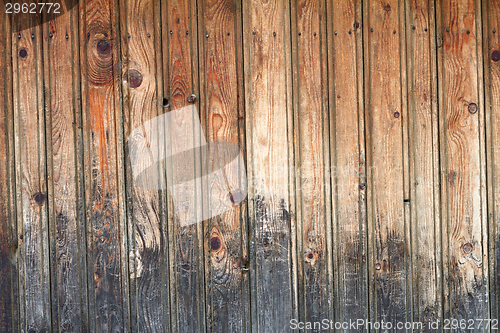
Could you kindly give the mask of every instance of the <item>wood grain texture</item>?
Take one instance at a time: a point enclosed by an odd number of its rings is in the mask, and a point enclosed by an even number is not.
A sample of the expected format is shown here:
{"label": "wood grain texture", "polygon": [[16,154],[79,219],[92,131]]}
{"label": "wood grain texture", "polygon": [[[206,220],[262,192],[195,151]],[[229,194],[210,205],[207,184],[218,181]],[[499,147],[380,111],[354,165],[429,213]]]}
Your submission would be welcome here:
{"label": "wood grain texture", "polygon": [[15,214],[13,207],[15,203],[15,189],[13,148],[13,138],[12,87],[12,61],[10,57],[11,48],[10,27],[6,14],[1,13],[0,34],[0,81],[3,85],[0,89],[0,151],[4,152],[0,157],[0,183],[4,184],[0,193],[0,332],[18,331],[18,303],[16,286],[17,282],[16,258],[18,245]]}
{"label": "wood grain texture", "polygon": [[243,39],[245,51],[245,98],[249,180],[249,215],[251,235],[250,245],[252,261],[250,267],[253,278],[251,282],[251,300],[253,317],[251,330],[262,332],[284,332],[289,330],[291,318],[299,319],[293,308],[297,309],[292,283],[296,278],[290,264],[298,260],[292,252],[291,242],[295,239],[294,207],[292,202],[294,196],[293,141],[293,116],[291,112],[291,63],[289,31],[290,11],[287,1],[267,1],[253,0],[243,2]]}
{"label": "wood grain texture", "polygon": [[115,22],[115,3],[104,0],[97,0],[80,3],[80,54],[82,66],[82,107],[84,127],[85,161],[86,212],[88,257],[89,305],[89,330],[97,332],[129,332],[128,279],[127,258],[124,244],[126,240],[124,227],[122,221],[125,217],[123,210],[124,201],[122,185],[123,179],[123,161],[120,155],[122,136],[116,131],[120,128],[119,107],[117,100],[118,83],[117,38]]}
{"label": "wood grain texture", "polygon": [[[200,83],[201,87],[200,102],[201,120],[207,136],[207,142],[228,142],[239,145],[244,141],[244,110],[240,109],[240,93],[243,75],[238,62],[238,56],[242,50],[238,42],[239,32],[236,27],[241,26],[241,5],[239,1],[227,0],[207,0],[198,2],[199,13],[200,39]],[[205,223],[205,269],[207,320],[207,330],[213,332],[243,332],[247,324],[245,314],[249,306],[248,288],[243,285],[249,281],[243,278],[249,273],[242,269],[248,259],[244,243],[246,227],[241,224],[247,222],[242,218],[246,207],[243,203]],[[226,173],[223,178],[218,178],[210,185],[224,188],[228,186],[226,177],[233,179],[239,175]],[[240,170],[225,170],[229,173],[236,173]],[[219,164],[216,157],[211,157],[214,163]],[[239,168],[246,168],[243,164]]]}
{"label": "wood grain texture", "polygon": [[330,20],[329,29],[329,61],[330,107],[330,133],[332,146],[330,156],[334,214],[334,247],[336,288],[336,321],[346,322],[360,318],[368,318],[368,294],[366,257],[367,252],[366,207],[366,161],[364,147],[364,122],[362,45],[364,28],[361,15],[361,1],[350,1],[331,2],[328,16]]}
{"label": "wood grain texture", "polygon": [[78,139],[78,113],[77,96],[79,89],[77,76],[79,76],[78,53],[76,42],[77,35],[72,32],[76,24],[77,16],[69,14],[50,19],[50,23],[42,25],[44,37],[44,79],[47,92],[45,96],[46,104],[47,162],[48,196],[51,250],[51,292],[53,320],[52,329],[60,331],[87,331],[88,316],[87,303],[85,231],[79,227],[84,223],[78,209],[83,201],[81,165],[83,161],[78,153],[81,143]]}
{"label": "wood grain texture", "polygon": [[489,276],[490,306],[491,318],[500,318],[500,214],[500,133],[498,130],[500,126],[500,39],[500,3],[492,1],[483,1],[483,51],[485,74],[485,97],[486,135],[487,141],[486,146],[488,169],[487,168],[488,190],[488,200],[489,248],[489,257],[490,272]]}
{"label": "wood grain texture", "polygon": [[[193,212],[196,202],[182,201],[182,207],[175,207],[172,199],[177,193],[170,188],[169,194],[168,219],[170,275],[170,280],[172,319],[172,330],[178,332],[191,332],[204,331],[206,323],[205,309],[204,260],[203,256],[204,250],[203,224],[199,222],[185,226],[181,226],[181,217],[178,212]],[[195,94],[198,99],[192,106],[199,113],[198,55],[197,40],[197,10],[196,1],[171,0],[162,2],[162,8],[165,8],[166,28],[163,41],[164,49],[164,67],[168,69],[168,74],[165,78],[164,83],[169,92],[171,110],[177,110],[190,105],[187,100],[191,94]],[[183,137],[175,139],[185,147],[194,146],[195,140],[192,133],[186,133]],[[176,170],[178,176],[190,177],[185,170]],[[183,193],[189,196],[193,193]],[[183,119],[177,119],[182,123]]]}
{"label": "wood grain texture", "polygon": [[372,1],[366,4],[365,19],[367,39],[365,43],[366,93],[367,162],[370,167],[368,171],[368,218],[370,250],[369,264],[371,293],[373,296],[370,305],[370,319],[381,321],[406,322],[412,306],[407,303],[407,273],[406,268],[409,248],[405,242],[403,157],[403,133],[402,86],[401,59],[402,39],[400,21],[400,2],[395,0],[386,2]]}
{"label": "wood grain texture", "polygon": [[[487,287],[484,272],[488,265],[483,256],[487,251],[483,230],[485,215],[482,208],[486,201],[482,178],[485,174],[484,162],[481,151],[484,147],[484,133],[481,127],[481,121],[483,104],[481,99],[482,79],[482,71],[477,71],[481,64],[480,53],[481,47],[481,30],[477,23],[480,18],[477,1],[445,1],[436,8],[440,15],[437,27],[443,42],[439,52],[439,68],[442,73],[440,85],[440,125],[442,178],[443,246],[447,250],[443,258],[444,272],[444,318],[465,319],[487,318],[489,314],[487,302]],[[483,331],[476,327],[473,331]]]}
{"label": "wood grain texture", "polygon": [[441,256],[439,200],[439,144],[437,134],[439,129],[437,110],[437,79],[436,48],[435,39],[431,37],[434,32],[435,22],[434,6],[432,1],[422,0],[413,0],[406,3],[408,20],[407,45],[408,54],[409,108],[408,112],[409,116],[410,184],[411,191],[410,196],[412,248],[412,269],[414,320],[424,323],[425,331],[429,332],[429,322],[442,321],[441,282]]}
{"label": "wood grain texture", "polygon": [[[159,189],[144,189],[135,184],[129,169],[127,183],[127,196],[131,198],[127,213],[132,246],[129,255],[131,286],[132,331],[143,330],[149,332],[169,332],[169,325],[163,321],[163,313],[170,313],[168,303],[162,303],[162,298],[168,297],[168,290],[162,287],[165,282],[165,274],[161,259],[162,249],[166,241],[162,236],[161,230],[164,217],[165,204]],[[140,1],[132,0],[123,2],[120,14],[121,32],[121,53],[123,77],[124,137],[128,142],[131,131],[159,115],[159,98],[162,94],[163,73],[158,71],[157,65],[161,63],[161,39],[154,26],[159,24],[155,19],[158,15],[160,3],[149,1]],[[130,156],[126,156],[128,164]]]}
{"label": "wood grain texture", "polygon": [[294,121],[296,185],[297,237],[297,246],[299,305],[299,318],[308,321],[320,321],[325,318],[331,318],[329,304],[333,301],[330,287],[333,283],[329,279],[327,260],[327,240],[331,232],[327,230],[330,219],[326,211],[327,202],[330,195],[325,185],[326,175],[328,171],[329,139],[328,115],[323,102],[325,98],[322,84],[325,80],[323,62],[327,60],[322,49],[325,43],[322,28],[325,22],[320,20],[324,15],[325,3],[321,1],[312,1],[304,0],[291,4],[292,19],[293,25],[291,31],[293,44],[294,102]]}
{"label": "wood grain texture", "polygon": [[12,39],[14,106],[16,147],[15,148],[16,163],[17,203],[17,229],[19,240],[19,249],[20,262],[19,281],[21,330],[28,331],[40,331],[49,330],[51,325],[50,290],[49,243],[47,212],[46,156],[45,131],[45,122],[43,74],[41,46],[42,42],[42,34],[39,26],[16,33],[25,24],[31,24],[30,20],[37,20],[36,16],[26,16],[15,22]]}

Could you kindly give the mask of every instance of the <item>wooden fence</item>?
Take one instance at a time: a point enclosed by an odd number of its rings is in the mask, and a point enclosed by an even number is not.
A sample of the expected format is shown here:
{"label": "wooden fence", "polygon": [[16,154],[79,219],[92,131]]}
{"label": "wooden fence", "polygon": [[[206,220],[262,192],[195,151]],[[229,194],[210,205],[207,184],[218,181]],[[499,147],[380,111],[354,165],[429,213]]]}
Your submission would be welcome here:
{"label": "wooden fence", "polygon": [[[293,322],[316,322],[326,319],[338,323],[360,320],[391,323],[422,322],[415,332],[442,332],[447,320],[458,319],[459,327],[452,332],[492,332],[500,310],[500,6],[498,0],[118,0],[84,0],[62,3],[62,16],[7,15],[2,4],[0,39],[0,332],[290,332]],[[181,227],[170,191],[141,188],[135,184],[127,144],[131,131],[157,116],[189,105],[197,107],[207,142],[234,142],[244,151],[248,188],[247,199],[219,216]],[[363,329],[351,327],[329,331],[357,332]]]}

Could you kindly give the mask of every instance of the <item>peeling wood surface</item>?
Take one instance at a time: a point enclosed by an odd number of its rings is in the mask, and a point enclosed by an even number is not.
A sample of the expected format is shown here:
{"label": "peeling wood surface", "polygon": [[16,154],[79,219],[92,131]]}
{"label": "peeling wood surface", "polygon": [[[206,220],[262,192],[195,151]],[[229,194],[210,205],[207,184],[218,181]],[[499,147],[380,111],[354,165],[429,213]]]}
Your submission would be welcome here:
{"label": "peeling wood surface", "polygon": [[[289,322],[350,321],[422,322],[421,332],[442,332],[443,320],[499,319],[500,299],[500,177],[500,99],[500,5],[494,0],[321,0],[273,1],[193,0],[92,0],[77,3],[66,1],[63,15],[9,17],[1,12],[0,31],[0,332],[289,332],[294,326]],[[219,216],[189,225],[185,217],[196,212],[196,202],[180,200],[174,187],[146,189],[135,181],[129,143],[131,133],[147,121],[182,108],[198,113],[203,136],[190,132],[191,118],[174,118],[183,135],[170,128],[164,132],[188,148],[201,142],[238,144],[244,156],[248,196]],[[231,172],[202,185],[212,190],[227,187]],[[193,178],[192,167],[174,169],[184,179]],[[472,329],[459,327],[453,332],[487,332],[475,322]],[[348,327],[337,331],[354,332],[366,329]],[[440,319],[439,330],[428,326]],[[203,162],[193,153],[194,165]],[[319,331],[313,325],[304,331]],[[212,155],[210,165],[219,163]]]}

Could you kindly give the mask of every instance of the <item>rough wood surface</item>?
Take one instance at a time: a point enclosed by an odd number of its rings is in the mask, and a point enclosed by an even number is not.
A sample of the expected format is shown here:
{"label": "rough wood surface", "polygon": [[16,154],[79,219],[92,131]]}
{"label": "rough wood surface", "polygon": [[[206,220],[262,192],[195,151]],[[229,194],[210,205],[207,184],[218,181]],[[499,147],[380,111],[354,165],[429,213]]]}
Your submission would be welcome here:
{"label": "rough wood surface", "polygon": [[490,301],[492,318],[498,318],[495,314],[500,314],[500,209],[500,134],[499,130],[500,126],[500,27],[500,3],[493,1],[483,1],[483,31],[484,45],[483,50],[485,73],[485,107],[487,142],[486,146],[488,167],[488,207],[489,205],[488,218],[490,231],[489,236],[489,256],[490,272],[489,276],[490,284],[490,292],[491,296]]}
{"label": "rough wood surface", "polygon": [[[170,251],[169,258],[171,270],[170,275],[170,283],[172,303],[172,330],[182,332],[196,332],[205,330],[206,320],[205,314],[204,247],[203,224],[199,222],[185,226],[181,225],[181,218],[178,212],[193,212],[195,203],[182,200],[177,202],[180,206],[175,207],[172,198],[176,195],[176,191],[170,191],[168,219],[169,245]],[[164,41],[164,67],[169,69],[165,84],[169,89],[170,107],[172,111],[191,105],[187,100],[190,95],[195,94],[199,100],[199,92],[198,73],[196,16],[197,12],[196,1],[173,0],[163,1],[162,7],[166,13]],[[185,147],[194,146],[195,140],[193,133],[183,133],[183,137],[175,138]],[[185,170],[176,170],[178,176],[190,177]],[[197,100],[191,107],[199,113],[199,105]],[[177,119],[180,128],[185,119]],[[182,193],[187,195],[193,193]]]}
{"label": "rough wood surface", "polygon": [[129,320],[128,303],[127,270],[122,268],[127,266],[123,243],[125,230],[121,222],[125,217],[121,209],[124,204],[121,189],[123,163],[119,155],[121,149],[117,145],[121,139],[120,134],[116,132],[119,128],[117,93],[119,75],[117,56],[117,35],[114,21],[116,12],[115,4],[104,0],[94,0],[80,3],[80,32],[79,37],[82,68],[82,106],[84,129],[85,184],[87,229],[89,298],[89,331],[108,332],[128,331]]}
{"label": "rough wood surface", "polygon": [[304,0],[291,4],[293,26],[291,30],[293,44],[294,102],[294,121],[296,185],[297,241],[297,257],[299,302],[302,306],[298,309],[300,318],[307,321],[320,321],[325,318],[329,318],[331,310],[328,305],[332,300],[331,293],[327,261],[327,239],[329,234],[330,216],[327,217],[326,207],[330,194],[325,184],[329,152],[329,129],[327,119],[327,111],[323,102],[325,98],[323,87],[326,75],[323,64],[326,60],[325,54],[322,49],[325,43],[322,28],[325,22],[319,19],[324,18],[325,3],[321,1],[312,1]]}
{"label": "rough wood surface", "polygon": [[[480,65],[481,31],[476,22],[479,16],[477,1],[468,1],[444,1],[437,8],[437,13],[441,13],[438,23],[438,34],[442,40],[442,46],[439,50],[439,68],[442,73],[440,87],[440,130],[441,146],[443,234],[443,248],[447,250],[443,257],[445,293],[444,304],[444,318],[468,319],[488,318],[487,287],[483,270],[488,266],[483,256],[487,248],[483,233],[484,205],[486,199],[483,192],[482,177],[485,173],[481,150],[485,141],[482,137],[481,121],[483,104],[480,93],[482,74],[478,69]],[[483,330],[476,325],[472,331],[478,332]]]}
{"label": "rough wood surface", "polygon": [[363,27],[361,17],[361,1],[340,1],[329,10],[331,21],[328,32],[331,43],[329,51],[333,56],[330,66],[330,96],[331,152],[330,157],[334,214],[335,231],[333,240],[335,257],[336,291],[337,296],[335,300],[338,305],[336,313],[336,321],[346,322],[360,318],[368,318],[368,307],[366,253],[367,239],[366,220],[366,164],[364,148],[363,108],[363,92],[362,41]]}
{"label": "rough wood surface", "polygon": [[[434,332],[427,324],[441,319],[499,319],[500,287],[500,180],[498,175],[500,150],[500,5],[494,0],[318,0],[161,0],[87,0],[74,7],[70,0],[62,5],[72,9],[60,16],[22,15],[0,21],[0,331],[49,332],[290,332],[292,319],[309,323],[326,319],[341,323],[359,319],[383,322],[422,322],[425,328],[413,331]],[[249,199],[217,217],[187,225],[185,216],[198,210],[192,194],[171,189],[144,189],[134,182],[128,142],[130,132],[152,118],[184,107],[199,114],[205,141],[238,143],[244,153]],[[180,144],[192,145],[200,138],[182,124],[191,124],[185,116],[174,119],[185,132],[166,131]],[[457,328],[456,332],[483,332],[476,321],[473,329]],[[225,186],[226,179],[213,179],[210,189]],[[190,168],[178,168],[178,176],[189,177]],[[304,331],[318,331],[317,327],[304,327]]]}
{"label": "rough wood surface", "polygon": [[372,1],[366,4],[365,19],[364,24],[368,24],[365,46],[366,92],[367,162],[370,167],[368,171],[368,218],[370,250],[369,264],[371,292],[373,296],[370,306],[371,318],[378,321],[405,322],[411,306],[407,302],[406,288],[407,280],[406,262],[409,248],[405,242],[403,162],[403,122],[401,74],[401,58],[400,53],[403,46],[401,42],[400,11],[400,2],[396,0],[386,2]]}
{"label": "rough wood surface", "polygon": [[75,15],[61,15],[42,26],[44,35],[44,70],[46,93],[46,117],[47,149],[51,153],[47,155],[48,195],[51,249],[51,262],[52,310],[53,315],[52,328],[61,331],[88,331],[87,302],[85,232],[80,226],[84,222],[78,208],[84,199],[81,190],[81,162],[76,145],[81,143],[78,139],[78,107],[75,94],[79,93],[77,84],[79,73],[76,41],[77,35],[72,32],[76,19]]}
{"label": "rough wood surface", "polygon": [[[168,297],[168,289],[163,288],[165,274],[161,259],[162,249],[166,241],[162,237],[161,229],[164,222],[164,204],[160,189],[145,189],[136,185],[129,169],[127,181],[129,202],[128,220],[132,246],[129,252],[130,281],[131,289],[132,330],[140,329],[150,332],[169,332],[169,325],[162,320],[164,312],[169,312],[168,304],[162,303],[162,298]],[[162,94],[161,86],[163,82],[162,72],[157,76],[158,71],[157,66],[162,60],[158,39],[162,41],[155,28],[160,4],[152,1],[125,0],[121,8],[121,52],[123,79],[122,85],[124,114],[124,136],[128,146],[128,140],[136,140],[128,136],[133,130],[159,115],[159,98]],[[127,164],[130,160],[126,154]]]}
{"label": "rough wood surface", "polygon": [[423,331],[429,332],[429,323],[438,320],[442,320],[441,301],[442,288],[441,283],[441,258],[439,199],[439,156],[437,136],[438,127],[437,102],[437,65],[435,61],[436,51],[435,39],[431,37],[434,32],[435,20],[433,2],[425,0],[413,0],[407,2],[407,9],[408,23],[407,27],[409,92],[409,126],[410,186],[411,190],[409,198],[410,202],[411,215],[412,267],[414,320],[423,322],[427,328]]}
{"label": "rough wood surface", "polygon": [[0,151],[5,153],[0,155],[0,182],[2,186],[0,193],[0,304],[0,331],[5,332],[17,331],[17,311],[18,303],[16,295],[17,273],[15,267],[18,244],[16,229],[15,212],[12,207],[15,201],[15,181],[13,175],[14,160],[9,157],[13,154],[12,137],[12,76],[12,63],[10,55],[11,50],[10,27],[6,14],[0,13],[1,20],[0,27],[0,80],[3,84],[0,90]]}
{"label": "rough wood surface", "polygon": [[[208,0],[198,2],[200,32],[200,77],[201,90],[200,95],[200,117],[207,136],[207,142],[228,142],[239,145],[244,141],[244,110],[240,109],[240,99],[239,94],[242,82],[242,73],[238,61],[240,50],[238,25],[241,18],[241,5],[232,0]],[[230,210],[208,221],[205,225],[205,272],[206,288],[207,330],[213,332],[244,332],[246,324],[244,314],[248,307],[249,298],[248,289],[242,284],[249,282],[243,278],[249,273],[243,269],[248,260],[244,243],[246,228],[242,227],[245,204],[238,204]],[[227,180],[223,177],[215,179],[211,186],[227,188]],[[218,164],[217,157],[211,156],[212,162]],[[236,173],[240,170],[226,170],[231,173]],[[233,177],[237,174],[226,174],[225,177]]]}
{"label": "rough wood surface", "polygon": [[[51,325],[49,258],[47,207],[46,161],[44,95],[41,43],[42,45],[42,35],[40,25],[30,29],[24,30],[18,33],[13,31],[13,46],[12,50],[13,68],[14,109],[16,146],[15,150],[16,162],[17,206],[17,229],[19,240],[20,269],[19,273],[21,330],[28,331],[32,330],[37,331],[49,330]],[[37,17],[26,16],[17,21],[15,25],[17,32],[25,24],[31,24],[30,20],[36,20]]]}
{"label": "rough wood surface", "polygon": [[269,1],[253,0],[243,2],[243,39],[245,50],[245,89],[249,180],[249,219],[251,234],[250,246],[252,259],[250,267],[253,276],[251,290],[253,319],[252,330],[263,332],[282,332],[289,331],[291,317],[298,319],[293,312],[292,273],[291,260],[296,262],[297,258],[292,257],[291,248],[291,228],[293,224],[292,200],[294,193],[292,185],[294,172],[293,167],[293,156],[290,152],[293,148],[293,120],[291,112],[291,83],[289,26],[290,14],[287,1]]}

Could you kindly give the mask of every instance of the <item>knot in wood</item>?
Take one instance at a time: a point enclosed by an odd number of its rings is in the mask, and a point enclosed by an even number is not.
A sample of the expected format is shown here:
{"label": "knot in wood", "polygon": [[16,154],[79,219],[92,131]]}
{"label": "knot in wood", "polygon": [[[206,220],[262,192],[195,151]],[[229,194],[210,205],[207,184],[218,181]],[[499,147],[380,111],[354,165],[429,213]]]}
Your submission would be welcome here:
{"label": "knot in wood", "polygon": [[462,249],[465,254],[467,254],[471,253],[473,249],[473,245],[472,244],[468,242],[469,243],[465,243],[462,247]]}
{"label": "knot in wood", "polygon": [[468,107],[468,109],[471,114],[475,114],[477,111],[477,105],[474,103],[470,103]]}

